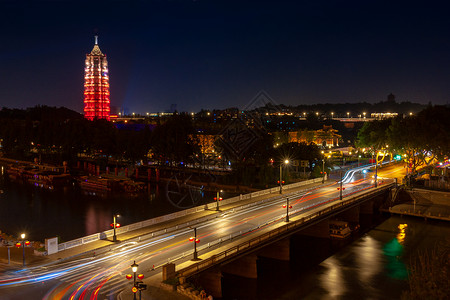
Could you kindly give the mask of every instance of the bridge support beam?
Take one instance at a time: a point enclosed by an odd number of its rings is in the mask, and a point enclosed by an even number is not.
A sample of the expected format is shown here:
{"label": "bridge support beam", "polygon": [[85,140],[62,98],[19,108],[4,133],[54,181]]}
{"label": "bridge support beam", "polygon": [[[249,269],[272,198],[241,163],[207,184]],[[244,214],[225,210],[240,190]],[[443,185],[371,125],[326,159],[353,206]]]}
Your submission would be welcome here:
{"label": "bridge support beam", "polygon": [[357,206],[343,212],[338,215],[338,218],[343,220],[349,222],[359,223],[360,219],[359,221],[360,208],[361,207]]}
{"label": "bridge support beam", "polygon": [[366,201],[360,205],[360,213],[363,214],[373,214],[374,210],[374,202],[372,201]]}
{"label": "bridge support beam", "polygon": [[300,231],[300,234],[303,235],[316,237],[323,238],[330,238],[330,234],[329,221],[328,219],[321,221],[318,223],[304,229]]}
{"label": "bridge support beam", "polygon": [[251,278],[256,279],[257,277],[257,255],[253,254],[248,255],[238,259],[222,267],[222,271],[230,274],[239,276],[247,278]]}
{"label": "bridge support beam", "polygon": [[218,267],[214,268],[212,268],[197,275],[195,279],[198,284],[203,287],[206,291],[214,297],[212,298],[222,298],[222,273]]}
{"label": "bridge support beam", "polygon": [[284,261],[289,261],[290,259],[290,238],[286,238],[282,240],[268,246],[264,248],[258,252],[258,256],[268,258]]}

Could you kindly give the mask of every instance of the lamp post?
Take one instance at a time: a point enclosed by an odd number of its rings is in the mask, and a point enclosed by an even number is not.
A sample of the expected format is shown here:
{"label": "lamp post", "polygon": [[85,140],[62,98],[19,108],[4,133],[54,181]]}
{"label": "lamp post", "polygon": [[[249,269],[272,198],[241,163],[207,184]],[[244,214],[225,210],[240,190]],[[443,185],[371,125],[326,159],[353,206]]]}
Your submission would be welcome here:
{"label": "lamp post", "polygon": [[283,208],[286,208],[286,215],[285,222],[289,222],[289,209],[293,208],[291,207],[293,206],[289,204],[289,199],[287,196],[286,201],[287,201],[285,205],[283,205]]}
{"label": "lamp post", "polygon": [[322,184],[324,184],[325,177],[324,166],[325,157],[323,157],[322,162],[322,166],[323,164],[322,169]]}
{"label": "lamp post", "polygon": [[224,191],[221,190],[219,192],[218,190],[215,198],[216,202],[216,211],[219,211],[219,201],[223,200],[222,199],[222,197],[220,197],[220,193]]}
{"label": "lamp post", "polygon": [[[279,181],[280,187],[280,194],[282,194],[282,171],[283,163],[281,163],[280,166],[280,177]],[[287,165],[289,164],[289,160],[287,158],[285,161],[284,159],[284,164]]]}
{"label": "lamp post", "polygon": [[360,165],[360,161],[361,155],[358,155],[358,168]]}
{"label": "lamp post", "polygon": [[113,217],[113,242],[117,242],[116,230],[117,224],[118,226],[116,218],[121,216],[118,214],[114,214]]}
{"label": "lamp post", "polygon": [[23,265],[25,268],[25,233],[22,233],[21,236],[22,240],[23,256]]}
{"label": "lamp post", "polygon": [[377,163],[378,165],[377,160],[377,156],[379,155],[376,155],[375,162],[375,188],[377,188]]}
{"label": "lamp post", "polygon": [[[136,274],[138,266],[135,261],[134,261],[132,265],[131,266],[133,273],[133,287],[136,288]],[[134,292],[133,300],[136,300],[136,292]]]}
{"label": "lamp post", "polygon": [[196,246],[200,241],[201,240],[197,239],[197,228],[194,228],[194,237],[190,237],[189,240],[189,241],[194,242],[194,248],[193,259],[194,261],[198,260],[197,246]]}

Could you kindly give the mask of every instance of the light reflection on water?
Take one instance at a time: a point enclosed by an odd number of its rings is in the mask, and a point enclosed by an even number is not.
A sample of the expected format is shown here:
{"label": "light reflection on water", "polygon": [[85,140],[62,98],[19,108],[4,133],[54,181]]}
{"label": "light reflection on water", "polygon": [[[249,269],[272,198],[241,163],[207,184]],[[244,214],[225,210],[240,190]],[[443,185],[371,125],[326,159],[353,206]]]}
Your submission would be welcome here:
{"label": "light reflection on water", "polygon": [[93,193],[87,194],[77,189],[69,187],[52,191],[26,184],[16,183],[6,179],[5,173],[0,178],[0,230],[15,237],[22,232],[26,232],[30,239],[43,242],[45,238],[59,236],[63,242],[111,229],[110,225],[113,220],[113,214],[120,213],[121,217],[117,220],[119,224],[126,225],[178,211],[162,194],[158,185],[152,185],[149,193],[145,193],[135,196],[113,194],[103,197]]}
{"label": "light reflection on water", "polygon": [[[237,296],[231,296],[229,291],[225,299],[280,299],[284,300],[309,299],[400,299],[403,291],[408,289],[407,276],[407,267],[414,255],[426,249],[433,249],[437,243],[450,236],[450,223],[427,221],[420,219],[393,216],[383,221],[373,229],[351,243],[343,246],[336,246],[336,243],[330,242],[329,252],[331,256],[323,258],[318,254],[327,247],[322,240],[306,239],[301,241],[299,249],[295,248],[295,253],[291,253],[290,275],[282,279],[278,276],[270,276],[270,269],[257,279],[257,289],[253,298],[244,298]],[[224,289],[231,289],[240,279],[229,279],[226,274],[222,281]],[[319,256],[319,262],[310,268],[306,266],[309,261],[315,261]],[[292,262],[292,255],[303,259],[296,262]],[[409,225],[402,231],[398,226],[405,223]]]}
{"label": "light reflection on water", "polygon": [[[317,266],[303,273],[298,277],[292,279],[292,283],[286,285],[290,287],[280,299],[399,299],[403,290],[407,289],[407,267],[412,256],[426,249],[432,249],[450,235],[450,224],[446,222],[435,222],[412,218],[402,218],[393,216],[380,224],[374,229],[325,260]],[[302,282],[308,282],[314,286],[305,286]],[[409,225],[399,228],[399,224],[405,224]]]}
{"label": "light reflection on water", "polygon": [[319,281],[323,282],[323,287],[328,295],[333,298],[335,298],[341,295],[345,294],[346,290],[345,278],[343,272],[342,266],[338,265],[341,263],[334,257],[330,257],[330,258],[323,262],[322,266],[326,269],[323,274],[319,275]]}

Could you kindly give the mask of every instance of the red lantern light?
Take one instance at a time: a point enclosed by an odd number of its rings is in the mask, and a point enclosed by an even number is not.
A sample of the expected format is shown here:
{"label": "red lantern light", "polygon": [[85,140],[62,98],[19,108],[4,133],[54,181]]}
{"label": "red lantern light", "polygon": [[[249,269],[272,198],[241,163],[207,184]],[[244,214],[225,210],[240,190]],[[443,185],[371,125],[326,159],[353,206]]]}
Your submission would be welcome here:
{"label": "red lantern light", "polygon": [[116,223],[116,228],[118,228],[122,225],[120,223]]}
{"label": "red lantern light", "polygon": [[292,207],[292,205],[289,205],[289,209],[293,208]]}
{"label": "red lantern light", "polygon": [[190,237],[189,240],[191,242],[193,242],[194,241],[194,237]]}
{"label": "red lantern light", "polygon": [[278,184],[281,182],[278,180],[277,183]]}
{"label": "red lantern light", "polygon": [[27,246],[29,246],[30,245],[30,241],[26,241],[25,244]]}
{"label": "red lantern light", "polygon": [[21,243],[19,242],[17,242],[15,246],[19,248],[20,246],[21,248]]}
{"label": "red lantern light", "polygon": [[222,201],[224,199],[221,197],[220,196],[219,201]]}
{"label": "red lantern light", "polygon": [[114,227],[114,223],[111,223],[110,225],[113,229]]}
{"label": "red lantern light", "polygon": [[195,242],[198,243],[201,241],[198,239],[196,239]]}
{"label": "red lantern light", "polygon": [[217,200],[217,197],[214,197],[214,200]]}
{"label": "red lantern light", "polygon": [[286,208],[286,205],[284,204],[281,206],[284,208]]}
{"label": "red lantern light", "polygon": [[132,286],[132,292],[135,293],[136,293],[138,289],[136,289],[138,288],[134,286],[133,288]]}
{"label": "red lantern light", "polygon": [[139,277],[137,278],[141,280],[145,277],[144,276],[143,274],[140,274],[136,277]]}
{"label": "red lantern light", "polygon": [[133,276],[131,274],[127,274],[126,277],[126,279],[131,280]]}
{"label": "red lantern light", "polygon": [[285,181],[283,179],[282,184],[285,184]]}

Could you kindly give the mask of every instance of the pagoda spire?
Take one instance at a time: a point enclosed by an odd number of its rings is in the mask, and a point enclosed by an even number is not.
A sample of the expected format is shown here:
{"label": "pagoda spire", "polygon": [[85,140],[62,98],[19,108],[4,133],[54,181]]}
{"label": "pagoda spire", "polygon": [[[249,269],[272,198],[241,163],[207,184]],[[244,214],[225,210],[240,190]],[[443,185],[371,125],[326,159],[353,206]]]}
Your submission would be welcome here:
{"label": "pagoda spire", "polygon": [[96,35],[94,36],[95,40],[95,45],[98,45],[98,35]]}

